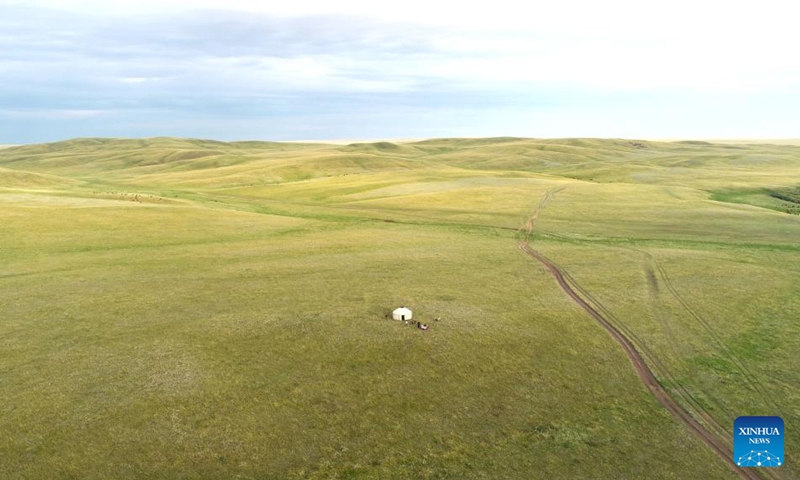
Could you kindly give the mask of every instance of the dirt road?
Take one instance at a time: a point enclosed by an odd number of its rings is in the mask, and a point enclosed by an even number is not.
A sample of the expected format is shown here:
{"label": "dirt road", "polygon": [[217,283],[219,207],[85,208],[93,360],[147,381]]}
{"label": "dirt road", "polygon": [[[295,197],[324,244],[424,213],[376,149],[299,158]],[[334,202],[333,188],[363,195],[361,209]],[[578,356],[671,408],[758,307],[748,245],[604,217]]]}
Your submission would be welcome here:
{"label": "dirt road", "polygon": [[529,244],[529,239],[533,228],[533,224],[554,192],[548,191],[543,196],[533,215],[527,220],[523,230],[524,234],[523,240],[519,244],[519,249],[545,266],[555,279],[562,290],[579,306],[597,321],[623,349],[633,366],[640,379],[656,398],[658,402],[716,453],[742,478],[752,480],[759,480],[762,478],[753,470],[738,468],[732,460],[732,452],[721,440],[710,432],[672,398],[658,381],[654,374],[630,340],[619,330],[577,293],[566,279],[563,271],[553,262],[542,254],[532,249]]}

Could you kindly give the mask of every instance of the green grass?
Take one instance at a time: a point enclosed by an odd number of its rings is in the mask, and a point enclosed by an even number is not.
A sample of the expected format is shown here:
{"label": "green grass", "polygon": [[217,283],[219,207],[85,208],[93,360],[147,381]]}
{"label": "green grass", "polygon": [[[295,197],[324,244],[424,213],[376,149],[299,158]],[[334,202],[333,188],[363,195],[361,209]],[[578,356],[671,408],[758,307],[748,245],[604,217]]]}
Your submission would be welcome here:
{"label": "green grass", "polygon": [[[566,269],[646,350],[660,380],[691,409],[704,408],[728,431],[739,414],[780,414],[787,423],[787,454],[798,451],[800,437],[790,426],[800,422],[800,327],[800,218],[759,205],[763,192],[791,188],[800,171],[798,146],[613,140],[441,139],[420,142],[337,145],[159,139],[140,140],[83,139],[55,144],[17,147],[0,150],[0,431],[0,472],[7,478],[734,478],[734,474],[652,398],[615,342],[561,291],[547,272],[516,249],[519,229],[547,189],[556,192],[536,223],[532,244]],[[400,303],[432,325],[427,333],[385,318]],[[800,474],[791,457],[782,470],[788,478]]]}
{"label": "green grass", "polygon": [[747,204],[770,209],[789,214],[800,215],[800,187],[785,187],[771,189],[765,188],[753,190],[739,190],[714,192],[711,197],[716,200],[727,202],[736,203]]}

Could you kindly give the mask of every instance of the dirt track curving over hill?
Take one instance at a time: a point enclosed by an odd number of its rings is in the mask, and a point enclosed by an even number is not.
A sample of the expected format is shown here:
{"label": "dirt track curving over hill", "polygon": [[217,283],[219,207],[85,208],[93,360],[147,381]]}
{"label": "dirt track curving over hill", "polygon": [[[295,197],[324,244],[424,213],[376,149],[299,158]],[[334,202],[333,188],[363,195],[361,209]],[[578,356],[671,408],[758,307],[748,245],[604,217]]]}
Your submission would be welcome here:
{"label": "dirt track curving over hill", "polygon": [[597,321],[621,347],[631,362],[638,376],[663,407],[674,417],[688,428],[702,441],[713,450],[742,478],[752,480],[758,480],[762,478],[754,471],[737,467],[732,459],[732,452],[721,440],[700,423],[665,390],[634,345],[627,337],[575,291],[559,266],[542,254],[532,249],[529,244],[529,239],[533,229],[533,224],[547,203],[555,192],[548,190],[542,197],[532,216],[527,220],[523,229],[524,236],[519,245],[519,249],[545,266],[555,279],[562,290],[579,306]]}

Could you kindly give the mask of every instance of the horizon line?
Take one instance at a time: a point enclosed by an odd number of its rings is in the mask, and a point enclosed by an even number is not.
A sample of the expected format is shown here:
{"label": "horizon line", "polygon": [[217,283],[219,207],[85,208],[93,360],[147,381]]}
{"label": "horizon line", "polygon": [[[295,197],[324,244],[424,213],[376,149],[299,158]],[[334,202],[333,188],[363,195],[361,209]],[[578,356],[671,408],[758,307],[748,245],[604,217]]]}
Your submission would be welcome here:
{"label": "horizon line", "polygon": [[616,140],[665,142],[670,143],[686,141],[702,141],[712,143],[724,143],[783,142],[800,143],[800,137],[789,138],[777,137],[726,137],[720,138],[698,137],[602,137],[580,136],[536,137],[528,137],[512,135],[468,136],[416,137],[383,137],[361,138],[307,139],[280,140],[274,139],[257,139],[221,140],[211,138],[158,135],[156,136],[126,137],[86,137],[82,136],[50,141],[11,143],[0,143],[0,148],[5,148],[69,142],[79,140],[147,140],[164,139],[209,141],[225,143],[261,142],[281,143],[346,145],[356,143],[376,143],[380,142],[409,143],[442,139],[462,139],[466,140],[489,139],[550,140]]}

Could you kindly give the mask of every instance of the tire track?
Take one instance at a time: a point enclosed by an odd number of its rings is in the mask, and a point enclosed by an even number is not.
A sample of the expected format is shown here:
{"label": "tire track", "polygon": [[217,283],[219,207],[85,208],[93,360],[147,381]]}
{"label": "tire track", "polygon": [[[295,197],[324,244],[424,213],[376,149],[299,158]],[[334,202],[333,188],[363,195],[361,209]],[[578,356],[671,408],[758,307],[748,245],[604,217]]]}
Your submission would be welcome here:
{"label": "tire track", "polygon": [[659,377],[667,381],[672,385],[673,391],[685,405],[689,406],[694,417],[699,418],[706,424],[707,428],[713,429],[718,438],[723,439],[727,443],[728,436],[727,431],[708,413],[699,400],[690,392],[686,389],[682,383],[677,381],[672,373],[639,337],[598,300],[575,281],[568,272],[551,260],[549,260],[561,273],[572,289],[577,291],[596,310],[600,312],[611,325],[622,333],[654,368]]}
{"label": "tire track", "polygon": [[[671,372],[624,323],[618,320],[611,311],[584,289],[561,267],[551,260],[561,271],[571,286],[608,319],[628,337],[652,367],[658,378],[665,380],[671,385],[671,394],[676,396],[690,411],[693,416],[700,419],[721,439],[730,446],[730,432],[708,413],[702,403],[677,380]],[[763,384],[739,360],[709,325],[686,301],[675,289],[664,269],[649,252],[630,247],[618,246],[616,247],[643,255],[658,272],[669,292],[692,317],[699,323],[741,375],[751,390],[758,390],[758,394],[773,411],[780,415],[781,411],[774,398],[765,394]],[[783,472],[770,470],[761,473],[770,478],[783,478]],[[724,410],[730,418],[737,415],[723,404],[716,402],[716,407]],[[568,241],[573,238],[552,232],[546,232],[550,236]]]}
{"label": "tire track", "polygon": [[697,313],[677,291],[671,281],[662,265],[655,260],[649,253],[644,252],[652,260],[664,282],[665,285],[674,298],[679,302],[690,315],[706,332],[713,340],[724,355],[736,368],[739,372],[748,382],[751,390],[755,391],[774,412],[780,413],[780,409],[773,399],[765,394],[765,387],[755,375],[753,375],[717,334],[706,320]]}
{"label": "tire track", "polygon": [[[719,438],[726,440],[726,444],[732,447],[731,443],[727,441],[728,437],[727,432],[717,420],[706,413],[710,402],[714,402],[714,408],[721,410],[729,417],[737,416],[726,405],[717,401],[713,398],[707,398],[702,403],[690,392],[685,388],[683,383],[677,381],[671,371],[660,367],[647,356],[647,360],[653,365],[657,377],[669,379],[670,384],[669,393],[678,398],[695,418],[701,418],[705,423]],[[651,297],[650,306],[652,314],[661,327],[666,333],[669,340],[669,344],[675,354],[680,357],[675,344],[678,337],[673,331],[671,323],[658,304],[661,293],[657,286],[654,289],[651,285],[650,292]],[[655,269],[650,261],[646,266],[647,273],[653,275],[653,280],[657,281],[655,277]],[[648,252],[639,252],[648,256]],[[639,344],[634,342],[639,349]]]}
{"label": "tire track", "polygon": [[[732,445],[729,441],[729,431],[724,428],[708,413],[703,405],[692,393],[688,391],[682,383],[677,381],[672,373],[635,333],[631,330],[597,299],[586,290],[564,269],[554,261],[549,260],[551,264],[558,268],[571,287],[581,295],[615,327],[622,332],[641,353],[646,360],[654,367],[657,378],[662,378],[672,385],[673,393],[686,405],[690,408],[690,412],[695,418],[699,418],[730,448]],[[540,202],[532,218],[538,216],[545,203]],[[569,237],[549,232],[552,236],[570,241]],[[547,191],[543,199],[549,200],[556,191],[551,192]]]}
{"label": "tire track", "polygon": [[[750,480],[757,480],[761,478],[754,471],[738,468],[733,461],[730,448],[700,423],[665,390],[632,342],[621,330],[625,330],[629,336],[636,338],[627,328],[614,326],[608,319],[576,292],[576,288],[598,305],[600,310],[609,315],[609,311],[595,300],[556,264],[544,255],[530,247],[529,241],[533,228],[533,224],[543,210],[555,191],[548,190],[542,197],[532,216],[528,218],[523,228],[524,235],[518,246],[521,251],[541,263],[555,279],[562,290],[579,306],[597,321],[622,348],[640,379],[664,408],[675,418],[688,428],[705,444],[710,448],[736,473],[742,478]],[[712,419],[712,425],[719,426],[707,413],[700,409],[704,418]],[[648,355],[652,360],[656,360],[652,355]]]}

